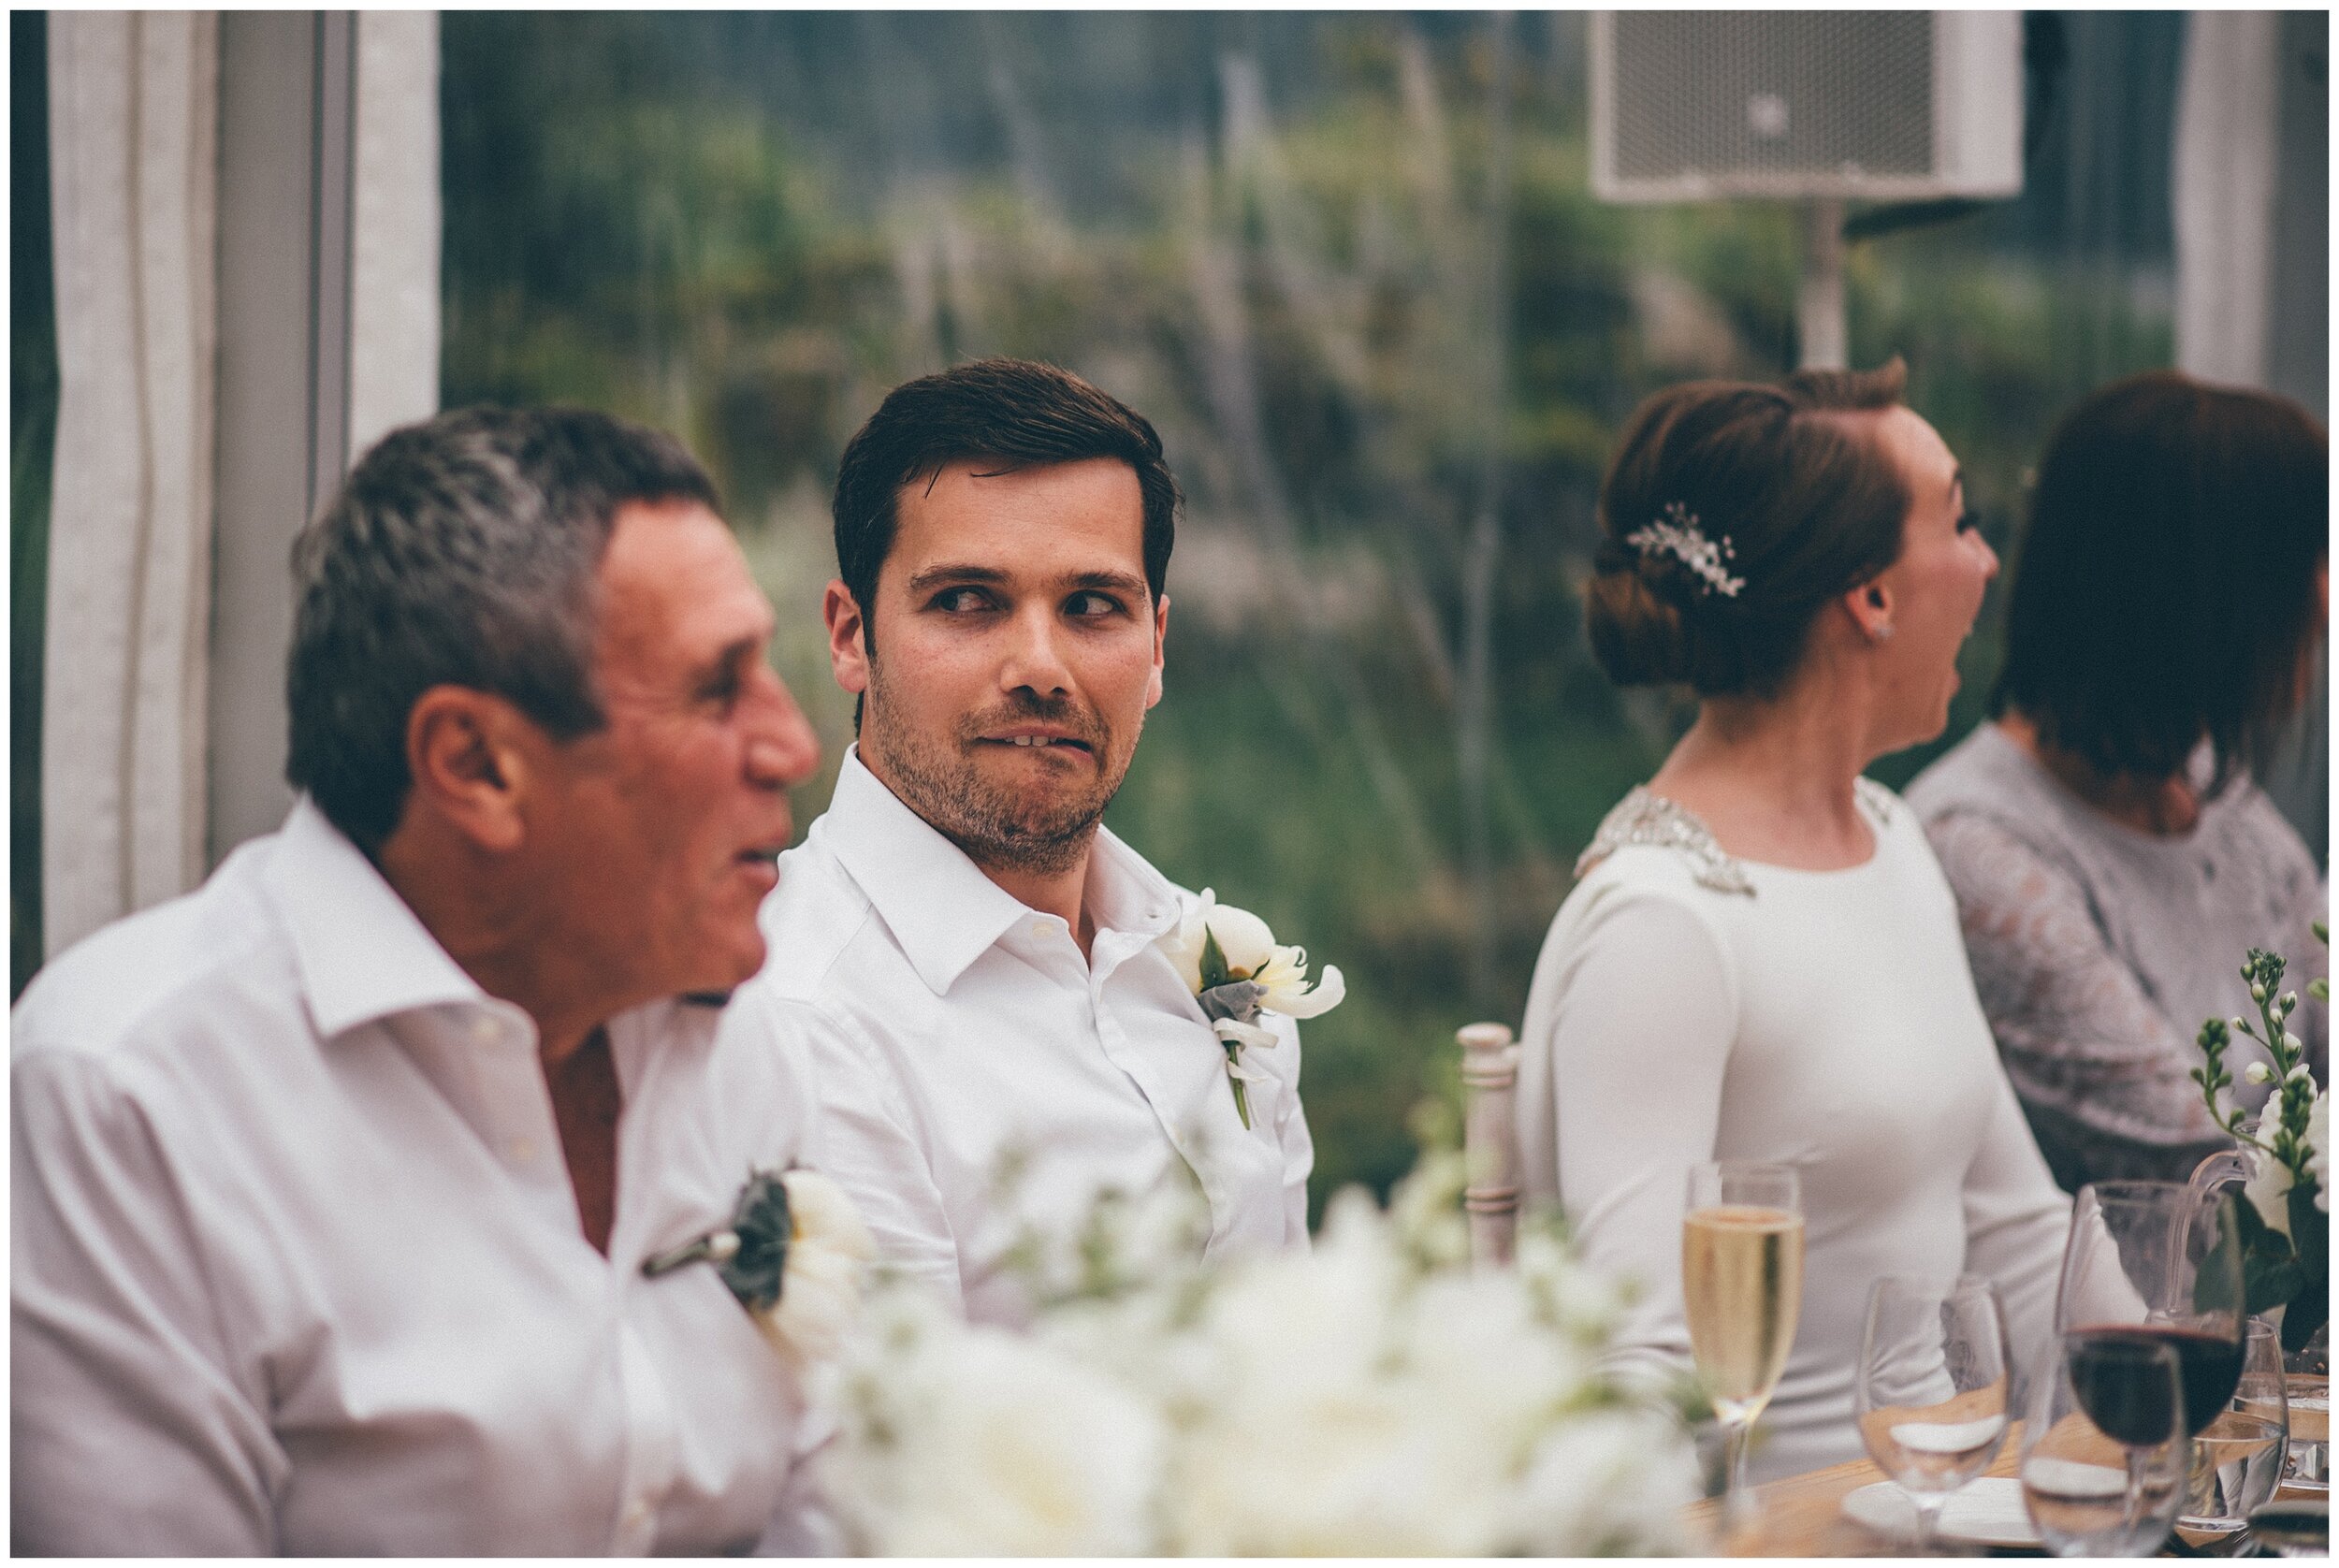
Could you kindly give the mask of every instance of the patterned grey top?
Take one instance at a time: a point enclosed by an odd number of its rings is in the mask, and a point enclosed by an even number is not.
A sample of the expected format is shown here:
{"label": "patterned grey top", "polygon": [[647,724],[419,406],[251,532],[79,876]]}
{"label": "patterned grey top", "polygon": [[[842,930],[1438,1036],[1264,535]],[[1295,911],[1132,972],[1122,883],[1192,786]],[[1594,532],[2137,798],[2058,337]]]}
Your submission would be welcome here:
{"label": "patterned grey top", "polygon": [[[2244,777],[2203,804],[2195,828],[2185,835],[2157,836],[2122,825],[2080,801],[1993,723],[1985,723],[1924,772],[1907,791],[1955,893],[1975,983],[2010,1076],[2055,1176],[2070,1191],[2085,1182],[2124,1176],[2183,1179],[2202,1155],[2227,1146],[2187,1075],[2201,1060],[2193,1041],[2204,1018],[2254,1012],[2237,971],[2248,948],[2266,947],[2290,961],[2286,982],[2303,997],[2292,1028],[2303,1038],[2318,1078],[2327,1070],[2328,1008],[2303,996],[2307,979],[2328,972],[2327,953],[2309,930],[2325,907],[2325,890],[2306,847],[2264,794]],[[2256,1107],[2267,1091],[2243,1082],[2243,1067],[2263,1053],[2240,1041],[2229,1060],[2241,1102]]]}

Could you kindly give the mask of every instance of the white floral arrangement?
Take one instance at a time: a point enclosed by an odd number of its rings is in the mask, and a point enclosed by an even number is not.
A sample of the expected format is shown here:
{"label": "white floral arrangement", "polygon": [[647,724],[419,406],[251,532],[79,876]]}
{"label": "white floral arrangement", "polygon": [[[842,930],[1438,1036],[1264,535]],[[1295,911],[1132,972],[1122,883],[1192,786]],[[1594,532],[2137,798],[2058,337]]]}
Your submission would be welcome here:
{"label": "white floral arrangement", "polygon": [[1334,1197],[1315,1248],[1199,1261],[1206,1221],[1184,1193],[1131,1203],[1110,1196],[1038,1271],[1042,1304],[1028,1332],[968,1324],[914,1285],[879,1286],[842,1366],[839,1438],[822,1456],[824,1487],[857,1550],[878,1555],[1640,1555],[1681,1549],[1679,1509],[1700,1494],[1694,1451],[1674,1408],[1616,1381],[1601,1366],[1620,1298],[1547,1230],[1522,1236],[1514,1270],[1475,1272],[1467,1266],[1460,1155],[1432,1155],[1381,1211],[1359,1188]]}
{"label": "white floral arrangement", "polygon": [[[2287,962],[2277,954],[2252,948],[2241,968],[2264,1033],[2244,1016],[2205,1021],[2197,1038],[2205,1064],[2191,1074],[2216,1122],[2237,1141],[2247,1170],[2241,1217],[2247,1311],[2282,1314],[2281,1337],[2285,1351],[2298,1351],[2328,1321],[2329,1181],[2328,1089],[2315,1081],[2300,1037],[2288,1026],[2301,1001],[2297,992],[2281,990]],[[2252,1123],[2245,1111],[2221,1101],[2221,1093],[2233,1085],[2224,1056],[2236,1037],[2256,1041],[2270,1060],[2249,1062],[2243,1075],[2252,1084],[2271,1084],[2268,1097]],[[2320,977],[2309,982],[2309,994],[2327,1005],[2330,983]],[[2328,944],[2328,927],[2317,922],[2315,934]]]}

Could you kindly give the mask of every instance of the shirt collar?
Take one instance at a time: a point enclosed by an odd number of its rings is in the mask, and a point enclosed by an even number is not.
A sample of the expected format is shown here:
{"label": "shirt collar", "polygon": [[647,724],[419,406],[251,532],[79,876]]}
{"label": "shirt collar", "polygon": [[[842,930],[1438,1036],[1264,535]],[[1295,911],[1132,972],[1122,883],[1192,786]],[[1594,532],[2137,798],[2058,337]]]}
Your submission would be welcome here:
{"label": "shirt collar", "polygon": [[487,993],[454,961],[380,872],[304,793],[284,823],[265,876],[283,919],[300,980],[319,1038],[329,1039],[361,1024],[418,1009],[452,1003],[487,1003]]}
{"label": "shirt collar", "polygon": [[[1033,911],[993,881],[957,847],[901,800],[859,760],[856,745],[845,753],[834,796],[817,829],[885,923],[922,980],[937,995],[944,995],[971,964]],[[1099,925],[1157,936],[1175,925],[1179,911],[1178,896],[1169,881],[1113,835],[1100,827],[1092,852],[1088,896],[1090,916]]]}

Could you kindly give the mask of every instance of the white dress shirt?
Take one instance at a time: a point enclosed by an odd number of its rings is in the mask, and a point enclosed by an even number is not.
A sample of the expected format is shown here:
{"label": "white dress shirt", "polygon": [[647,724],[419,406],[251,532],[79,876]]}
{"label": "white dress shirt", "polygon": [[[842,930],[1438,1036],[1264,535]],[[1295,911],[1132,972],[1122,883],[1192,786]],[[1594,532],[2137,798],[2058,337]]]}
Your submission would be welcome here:
{"label": "white dress shirt", "polygon": [[1852,1401],[1868,1291],[1880,1274],[1985,1275],[2002,1290],[2018,1372],[2027,1376],[2049,1333],[2070,1201],[2051,1180],[2000,1065],[1969,971],[1955,905],[1914,813],[1884,789],[1863,782],[1858,801],[1877,838],[1871,860],[1843,871],[1803,871],[1727,858],[1694,817],[1674,806],[1655,824],[1660,842],[1625,842],[1586,873],[1558,913],[1535,970],[1525,1015],[1518,1101],[1523,1180],[1531,1198],[1562,1200],[1575,1239],[1591,1264],[1642,1283],[1620,1334],[1632,1359],[1687,1372],[1692,1357],[1681,1296],[1680,1237],[1688,1168],[1708,1160],[1785,1161],[1799,1169],[1807,1248],[1799,1324],[1780,1388],[1762,1417],[1748,1466],[1758,1482],[1861,1457]]}
{"label": "white dress shirt", "polygon": [[780,1515],[801,1408],[794,1380],[710,1266],[643,1279],[640,1259],[725,1223],[750,1169],[789,1164],[811,1119],[802,1048],[768,1009],[658,1002],[613,1019],[608,1033],[624,1099],[610,1256],[584,1240],[529,1016],[480,991],[364,857],[304,797],[280,833],[239,849],[199,891],[109,926],[48,965],[12,1014],[12,1546],[33,1553],[560,1554],[751,1547]]}
{"label": "white dress shirt", "polygon": [[[1053,1228],[1080,1216],[1102,1188],[1142,1194],[1191,1169],[1209,1202],[1208,1252],[1306,1243],[1306,1184],[1314,1152],[1298,1097],[1297,1026],[1275,1019],[1280,1044],[1243,1055],[1264,1077],[1248,1085],[1252,1126],[1239,1120],[1220,1043],[1157,938],[1174,928],[1187,897],[1108,830],[1097,833],[1083,898],[1095,934],[1087,959],[1062,919],[1032,910],[993,882],[957,848],[900,801],[849,751],[829,809],[781,863],[781,884],[764,906],[771,957],[750,990],[768,990],[802,1007],[823,1101],[811,1160],[856,1198],[884,1263],[924,1279],[979,1320],[1014,1320],[1023,1295],[999,1260],[1024,1225]],[[1009,1198],[1000,1173],[1010,1163],[1023,1167]]]}

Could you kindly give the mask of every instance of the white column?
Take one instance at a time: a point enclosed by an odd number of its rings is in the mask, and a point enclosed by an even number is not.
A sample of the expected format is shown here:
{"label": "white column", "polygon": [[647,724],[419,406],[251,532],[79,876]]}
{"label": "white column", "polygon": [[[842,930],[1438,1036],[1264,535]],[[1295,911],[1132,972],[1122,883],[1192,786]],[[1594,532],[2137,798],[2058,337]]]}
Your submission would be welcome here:
{"label": "white column", "polygon": [[43,733],[44,946],[52,954],[111,919],[189,887],[203,872],[205,684],[212,509],[212,402],[218,62],[216,14],[54,12],[49,29],[52,192],[60,396],[51,530]]}
{"label": "white column", "polygon": [[441,237],[438,16],[433,11],[367,11],[356,17],[348,454],[352,464],[386,431],[437,412],[439,385]]}
{"label": "white column", "polygon": [[2253,386],[2266,385],[2275,204],[2278,17],[2266,11],[2202,11],[2189,15],[2180,82],[2172,192],[2176,265],[2176,357],[2180,368],[2205,380]]}
{"label": "white column", "polygon": [[238,13],[224,32],[219,13],[61,12],[51,17],[49,60],[60,399],[50,541],[42,782],[45,950],[51,955],[110,920],[190,889],[240,839],[273,828],[284,813],[283,672],[291,605],[286,544],[304,518],[331,496],[344,463],[391,427],[430,414],[437,403],[440,235],[437,24],[431,13]]}

